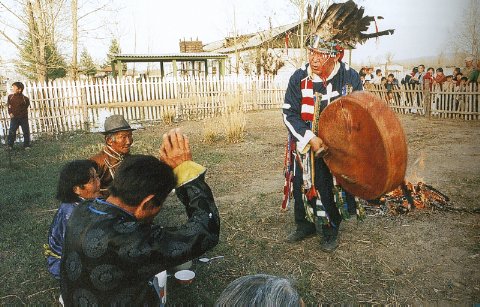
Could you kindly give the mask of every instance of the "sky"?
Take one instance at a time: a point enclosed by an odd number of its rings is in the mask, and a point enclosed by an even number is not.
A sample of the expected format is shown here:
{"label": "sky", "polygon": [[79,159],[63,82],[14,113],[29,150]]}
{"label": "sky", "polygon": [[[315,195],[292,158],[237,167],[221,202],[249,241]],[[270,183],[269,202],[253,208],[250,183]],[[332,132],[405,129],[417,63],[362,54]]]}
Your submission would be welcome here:
{"label": "sky", "polygon": [[[200,39],[204,44],[219,40],[233,33],[235,28],[239,34],[252,33],[269,27],[269,19],[273,27],[298,21],[298,14],[294,5],[288,0],[153,0],[110,0],[114,9],[95,19],[86,19],[81,27],[88,28],[82,35],[81,43],[98,62],[104,61],[112,36],[119,38],[123,53],[135,53],[139,54],[152,53],[158,54],[179,52],[179,39]],[[393,59],[405,59],[426,56],[434,56],[449,50],[454,39],[455,31],[470,0],[354,0],[360,5],[365,7],[365,14],[384,17],[379,23],[379,30],[395,28],[395,35],[376,40],[372,39],[363,45],[357,47],[353,54],[353,62],[381,62],[389,51],[393,54]],[[15,49],[7,41],[0,39],[0,55],[4,61],[16,57]],[[100,18],[106,24],[99,27],[93,26]],[[14,3],[15,0],[3,0],[4,3]]]}
{"label": "sky", "polygon": [[[126,53],[148,53],[156,53],[179,52],[178,39],[199,39],[206,43],[221,39],[234,31],[235,25],[238,33],[249,33],[268,28],[270,17],[273,27],[297,21],[298,13],[289,0],[244,0],[160,1],[137,0],[124,2],[125,7],[120,14],[128,12],[124,21],[129,29],[134,23],[137,30],[137,43],[135,49],[131,35],[121,36],[122,51]],[[455,31],[470,0],[355,0],[358,4],[365,7],[366,14],[385,17],[379,23],[379,29],[395,29],[395,35],[388,37],[381,37],[378,41],[371,39],[364,45],[358,47],[354,54],[355,58],[367,60],[369,56],[373,61],[389,52],[394,53],[394,59],[402,59],[420,56],[433,56],[450,47]],[[137,29],[143,29],[141,34]]]}

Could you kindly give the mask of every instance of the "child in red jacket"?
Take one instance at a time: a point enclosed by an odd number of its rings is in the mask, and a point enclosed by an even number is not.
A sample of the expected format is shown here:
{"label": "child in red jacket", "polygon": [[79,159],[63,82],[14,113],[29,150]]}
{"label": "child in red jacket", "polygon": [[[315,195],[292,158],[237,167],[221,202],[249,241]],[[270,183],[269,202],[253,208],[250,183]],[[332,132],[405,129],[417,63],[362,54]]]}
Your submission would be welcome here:
{"label": "child in red jacket", "polygon": [[24,140],[24,149],[30,149],[30,132],[28,122],[28,108],[30,104],[29,98],[23,95],[24,85],[20,82],[14,82],[12,85],[13,94],[9,95],[7,102],[8,111],[11,120],[10,124],[10,128],[8,136],[8,148],[12,150],[16,137],[16,133],[20,125],[22,129]]}

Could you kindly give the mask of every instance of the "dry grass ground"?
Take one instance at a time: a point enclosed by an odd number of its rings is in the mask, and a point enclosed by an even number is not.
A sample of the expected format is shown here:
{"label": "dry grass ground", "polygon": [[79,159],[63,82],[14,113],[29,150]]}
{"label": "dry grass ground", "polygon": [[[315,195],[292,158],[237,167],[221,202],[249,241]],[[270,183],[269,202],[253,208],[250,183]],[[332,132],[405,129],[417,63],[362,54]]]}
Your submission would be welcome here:
{"label": "dry grass ground", "polygon": [[[352,219],[342,224],[339,248],[332,254],[322,253],[318,236],[296,244],[286,244],[283,239],[294,227],[292,210],[280,213],[283,181],[282,171],[286,131],[279,110],[246,113],[246,131],[243,142],[230,144],[222,136],[209,143],[202,143],[204,122],[184,122],[168,126],[160,125],[135,132],[134,153],[156,153],[163,133],[171,127],[180,126],[190,137],[195,160],[208,167],[207,180],[213,190],[222,220],[220,244],[206,256],[222,255],[226,257],[208,264],[194,262],[193,269],[198,275],[191,285],[179,285],[170,277],[168,283],[168,302],[178,304],[211,304],[229,282],[242,275],[260,273],[285,276],[293,280],[307,303],[343,303],[408,304],[443,303],[454,305],[469,305],[480,302],[480,276],[479,272],[480,238],[479,215],[460,211],[423,211],[401,216],[373,216],[360,223]],[[41,303],[53,303],[58,293],[58,285],[48,276],[41,253],[41,246],[46,238],[48,227],[57,205],[52,196],[58,169],[67,159],[86,157],[97,150],[102,137],[93,135],[74,135],[63,137],[59,140],[40,140],[30,153],[14,152],[13,171],[2,155],[0,182],[7,192],[0,196],[0,211],[2,218],[0,230],[0,278],[4,281],[0,286],[0,304]],[[430,120],[415,116],[400,116],[407,135],[409,150],[409,163],[407,179],[414,181],[421,179],[450,196],[454,207],[471,209],[479,207],[480,185],[480,123],[449,120]],[[174,225],[185,221],[184,213],[174,198],[170,198],[156,221],[166,225]],[[222,119],[211,119],[220,125]]]}

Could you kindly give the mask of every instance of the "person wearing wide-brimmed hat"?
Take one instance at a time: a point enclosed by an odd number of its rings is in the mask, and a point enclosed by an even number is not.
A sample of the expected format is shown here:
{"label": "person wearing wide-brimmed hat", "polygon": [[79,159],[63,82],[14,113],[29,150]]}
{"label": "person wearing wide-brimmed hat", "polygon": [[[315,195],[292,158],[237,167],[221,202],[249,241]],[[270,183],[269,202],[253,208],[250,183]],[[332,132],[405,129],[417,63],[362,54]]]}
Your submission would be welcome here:
{"label": "person wearing wide-brimmed hat", "polygon": [[116,170],[123,160],[125,156],[130,153],[130,148],[133,143],[133,138],[132,131],[134,130],[125,119],[122,115],[113,115],[105,119],[104,129],[103,133],[105,138],[105,146],[99,153],[92,157],[90,159],[96,162],[98,166],[98,174],[101,181],[101,185],[100,189],[102,197],[106,197],[109,195],[108,188],[113,180]]}

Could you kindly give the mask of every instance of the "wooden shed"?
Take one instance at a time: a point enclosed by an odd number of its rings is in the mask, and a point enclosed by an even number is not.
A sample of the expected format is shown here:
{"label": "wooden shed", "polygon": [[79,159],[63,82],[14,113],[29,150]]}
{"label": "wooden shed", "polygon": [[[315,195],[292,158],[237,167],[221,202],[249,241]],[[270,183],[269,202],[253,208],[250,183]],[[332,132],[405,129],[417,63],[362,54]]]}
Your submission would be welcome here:
{"label": "wooden shed", "polygon": [[160,63],[161,78],[165,76],[164,63],[172,63],[173,69],[173,76],[177,77],[179,68],[177,64],[182,62],[191,63],[193,67],[203,64],[205,77],[214,70],[209,71],[209,66],[216,68],[218,65],[218,74],[223,77],[225,73],[225,60],[228,56],[220,53],[202,52],[197,53],[182,53],[160,54],[118,54],[113,56],[111,63],[114,77],[118,76],[122,77],[123,73],[122,69],[123,63],[142,62]]}

